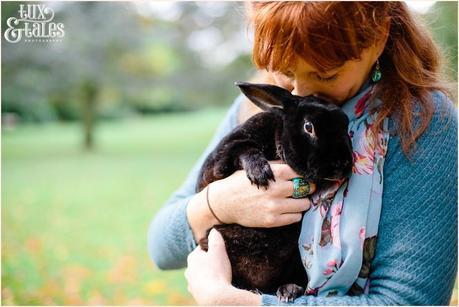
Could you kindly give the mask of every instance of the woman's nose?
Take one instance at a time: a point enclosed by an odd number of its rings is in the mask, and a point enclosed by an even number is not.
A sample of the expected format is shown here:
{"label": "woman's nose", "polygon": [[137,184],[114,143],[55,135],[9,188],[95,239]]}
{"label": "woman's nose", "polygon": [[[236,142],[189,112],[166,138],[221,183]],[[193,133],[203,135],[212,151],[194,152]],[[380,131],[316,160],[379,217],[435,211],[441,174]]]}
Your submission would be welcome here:
{"label": "woman's nose", "polygon": [[293,83],[293,87],[292,94],[299,96],[307,96],[316,94],[309,84],[301,80],[295,80]]}

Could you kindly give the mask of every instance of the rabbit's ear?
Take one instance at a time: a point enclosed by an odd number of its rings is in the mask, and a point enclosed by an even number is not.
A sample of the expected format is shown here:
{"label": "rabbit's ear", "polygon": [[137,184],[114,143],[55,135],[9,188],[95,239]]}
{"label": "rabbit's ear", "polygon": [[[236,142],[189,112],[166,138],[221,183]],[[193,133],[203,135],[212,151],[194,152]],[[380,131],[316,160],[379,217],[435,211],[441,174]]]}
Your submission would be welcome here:
{"label": "rabbit's ear", "polygon": [[248,98],[259,107],[263,110],[267,111],[273,108],[278,108],[283,109],[284,105],[288,105],[296,102],[292,94],[288,91],[280,87],[272,85],[266,84],[255,84],[243,82],[234,82]]}

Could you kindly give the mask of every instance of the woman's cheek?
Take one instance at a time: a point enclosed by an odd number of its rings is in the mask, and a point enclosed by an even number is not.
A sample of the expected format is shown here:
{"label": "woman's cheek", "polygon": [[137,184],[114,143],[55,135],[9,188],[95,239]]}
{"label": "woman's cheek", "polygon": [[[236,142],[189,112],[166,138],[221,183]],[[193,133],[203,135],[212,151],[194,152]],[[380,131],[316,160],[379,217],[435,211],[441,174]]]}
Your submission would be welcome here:
{"label": "woman's cheek", "polygon": [[329,97],[333,99],[336,102],[340,103],[344,102],[348,100],[352,97],[354,96],[355,88],[352,83],[348,84],[348,82],[344,81],[344,79],[341,80],[343,81],[336,81],[337,85],[333,87],[328,91]]}

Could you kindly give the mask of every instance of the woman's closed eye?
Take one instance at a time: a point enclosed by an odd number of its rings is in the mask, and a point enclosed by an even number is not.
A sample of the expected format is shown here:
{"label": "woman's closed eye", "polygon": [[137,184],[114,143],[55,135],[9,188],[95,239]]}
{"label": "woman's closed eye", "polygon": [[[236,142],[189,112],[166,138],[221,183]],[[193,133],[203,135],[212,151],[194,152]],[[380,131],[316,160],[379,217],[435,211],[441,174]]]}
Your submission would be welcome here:
{"label": "woman's closed eye", "polygon": [[[312,74],[315,79],[321,82],[328,82],[335,81],[339,76],[338,72],[334,74],[329,76],[317,74],[316,72],[312,73]],[[289,70],[281,73],[286,77],[290,79],[295,79],[295,74],[293,71]]]}
{"label": "woman's closed eye", "polygon": [[295,77],[295,73],[294,75],[293,71],[289,71],[291,70],[283,72],[282,73],[283,75],[290,79],[294,79]]}
{"label": "woman's closed eye", "polygon": [[315,74],[316,79],[322,82],[329,82],[334,81],[338,78],[339,74],[337,73],[333,75],[328,77],[324,77],[319,75],[320,74]]}

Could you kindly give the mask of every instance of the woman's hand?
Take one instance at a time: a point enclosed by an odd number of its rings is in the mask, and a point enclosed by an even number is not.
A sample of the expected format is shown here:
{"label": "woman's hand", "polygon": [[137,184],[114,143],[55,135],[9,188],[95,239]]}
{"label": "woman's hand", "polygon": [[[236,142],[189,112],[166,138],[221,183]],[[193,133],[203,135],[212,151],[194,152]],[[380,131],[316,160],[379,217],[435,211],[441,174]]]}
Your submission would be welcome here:
{"label": "woman's hand", "polygon": [[211,205],[219,219],[226,223],[236,223],[248,227],[278,227],[294,223],[301,220],[303,212],[309,209],[310,205],[309,199],[296,199],[290,198],[293,192],[293,183],[291,179],[300,176],[290,168],[287,164],[283,164],[271,162],[270,165],[276,181],[269,181],[269,186],[267,190],[261,188],[259,189],[248,180],[245,170],[237,171],[227,178],[211,183],[210,188],[209,200]]}
{"label": "woman's hand", "polygon": [[237,304],[250,305],[260,305],[260,296],[251,292],[235,288],[231,284],[232,277],[231,270],[231,265],[225,247],[224,241],[219,232],[212,228],[208,238],[208,252],[203,251],[199,246],[189,254],[187,261],[188,265],[185,272],[185,276],[188,282],[188,290],[199,305],[233,305]]}
{"label": "woman's hand", "polygon": [[293,183],[290,179],[301,177],[286,164],[281,164],[271,160],[270,165],[276,181],[269,181],[269,186],[267,190],[251,184],[244,169],[237,171],[228,177],[211,183],[208,187],[197,194],[190,201],[187,208],[188,220],[196,240],[198,241],[206,235],[206,231],[214,225],[219,224],[208,208],[206,197],[206,189],[209,189],[209,203],[219,220],[227,224],[236,223],[248,227],[278,227],[301,221],[303,211],[309,210],[310,202],[308,198],[298,199],[289,198],[293,192]]}

